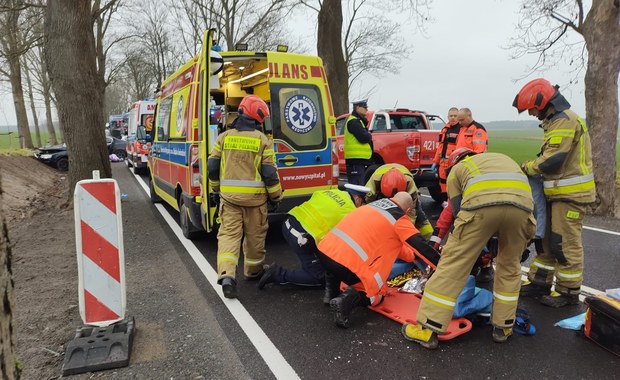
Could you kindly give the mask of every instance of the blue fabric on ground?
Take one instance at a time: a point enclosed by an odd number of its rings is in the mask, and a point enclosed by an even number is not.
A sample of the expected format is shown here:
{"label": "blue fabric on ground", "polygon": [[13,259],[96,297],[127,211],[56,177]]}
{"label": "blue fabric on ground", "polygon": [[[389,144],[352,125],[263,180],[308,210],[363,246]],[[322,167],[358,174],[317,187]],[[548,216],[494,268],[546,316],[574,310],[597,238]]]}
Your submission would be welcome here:
{"label": "blue fabric on ground", "polygon": [[571,317],[565,319],[558,322],[553,325],[568,329],[580,331],[585,322],[586,313],[584,311],[584,313]]}
{"label": "blue fabric on ground", "polygon": [[475,277],[470,274],[464,287],[456,301],[456,305],[454,309],[453,317],[462,317],[467,315],[476,313],[487,308],[493,301],[493,296],[491,292],[485,289],[475,288]]}

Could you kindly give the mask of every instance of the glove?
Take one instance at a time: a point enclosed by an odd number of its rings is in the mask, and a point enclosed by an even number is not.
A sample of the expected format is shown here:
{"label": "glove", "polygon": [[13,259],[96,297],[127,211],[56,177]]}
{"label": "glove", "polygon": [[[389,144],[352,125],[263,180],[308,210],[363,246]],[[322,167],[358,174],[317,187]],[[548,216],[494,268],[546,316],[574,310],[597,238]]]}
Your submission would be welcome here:
{"label": "glove", "polygon": [[530,252],[529,248],[526,248],[523,252],[520,261],[520,263],[522,263],[524,262],[529,258]]}
{"label": "glove", "polygon": [[214,192],[209,194],[210,202],[212,204],[219,208],[220,201],[220,197],[219,193],[216,193]]}
{"label": "glove", "polygon": [[437,164],[435,163],[433,163],[431,167],[431,171],[436,172],[437,172]]}
{"label": "glove", "polygon": [[268,213],[269,212],[274,212],[276,211],[278,207],[280,202],[276,200],[269,199],[267,202]]}
{"label": "glove", "polygon": [[533,167],[533,161],[526,161],[521,164],[521,168],[524,173],[529,176],[532,176],[537,174]]}

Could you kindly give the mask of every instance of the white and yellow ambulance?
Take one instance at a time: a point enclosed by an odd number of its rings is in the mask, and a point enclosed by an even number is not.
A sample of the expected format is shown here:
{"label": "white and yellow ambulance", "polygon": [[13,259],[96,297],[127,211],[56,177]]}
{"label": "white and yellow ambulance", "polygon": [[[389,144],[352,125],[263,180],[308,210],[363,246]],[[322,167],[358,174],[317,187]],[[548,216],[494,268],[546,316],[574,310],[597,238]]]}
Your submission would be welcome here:
{"label": "white and yellow ambulance", "polygon": [[248,94],[258,95],[270,105],[271,117],[265,121],[264,132],[273,139],[280,180],[284,191],[284,198],[275,214],[283,215],[293,207],[308,199],[314,191],[337,187],[339,175],[335,132],[335,123],[329,89],[321,59],[317,57],[279,52],[262,52],[236,51],[216,53],[212,49],[214,30],[205,33],[202,53],[188,62],[163,82],[158,96],[152,147],[149,156],[151,198],[155,202],[163,200],[180,212],[180,224],[186,237],[194,236],[199,231],[211,231],[217,224],[217,212],[206,170],[207,157],[219,133],[229,127],[236,117],[239,103]]}

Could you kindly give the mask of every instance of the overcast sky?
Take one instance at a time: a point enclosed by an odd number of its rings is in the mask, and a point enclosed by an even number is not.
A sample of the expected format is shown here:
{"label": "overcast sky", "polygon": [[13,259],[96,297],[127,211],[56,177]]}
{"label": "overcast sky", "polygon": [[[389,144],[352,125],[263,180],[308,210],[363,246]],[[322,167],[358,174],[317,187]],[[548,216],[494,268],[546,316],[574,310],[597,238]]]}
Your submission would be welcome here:
{"label": "overcast sky", "polygon": [[[435,0],[431,12],[434,21],[427,24],[425,33],[413,32],[414,28],[407,25],[404,15],[395,14],[393,18],[402,22],[406,31],[403,35],[413,47],[413,53],[403,65],[400,73],[387,75],[379,80],[371,76],[363,77],[361,88],[353,89],[350,96],[352,100],[376,86],[369,100],[370,109],[398,106],[421,109],[444,116],[450,106],[470,107],[477,121],[532,119],[526,115],[519,116],[511,105],[516,93],[529,80],[542,75],[553,83],[562,85],[562,91],[571,103],[578,114],[585,116],[585,104],[582,73],[578,83],[566,88],[571,78],[570,68],[566,62],[561,62],[555,67],[540,74],[531,75],[526,79],[513,82],[527,73],[527,68],[535,62],[536,56],[529,56],[514,60],[510,60],[510,52],[504,48],[516,34],[520,2],[504,0],[448,1]],[[292,19],[297,33],[313,42],[316,28],[316,13],[297,12]],[[0,125],[15,124],[15,114],[10,93],[3,91],[0,95]],[[316,43],[311,42],[309,52],[316,55]]]}

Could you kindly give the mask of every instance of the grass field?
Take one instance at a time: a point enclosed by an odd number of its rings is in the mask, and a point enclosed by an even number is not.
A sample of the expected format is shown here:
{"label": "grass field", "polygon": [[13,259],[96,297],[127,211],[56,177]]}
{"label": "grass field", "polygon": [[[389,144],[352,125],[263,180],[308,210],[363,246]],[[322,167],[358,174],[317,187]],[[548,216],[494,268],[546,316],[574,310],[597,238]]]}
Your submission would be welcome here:
{"label": "grass field", "polygon": [[[18,133],[15,132],[10,134],[0,134],[0,150],[11,150],[20,148]],[[48,136],[49,136],[47,131],[41,131],[41,138],[43,146],[48,145]],[[36,138],[34,132],[30,135],[32,136],[33,144],[36,144]],[[58,131],[57,134],[58,137]]]}

